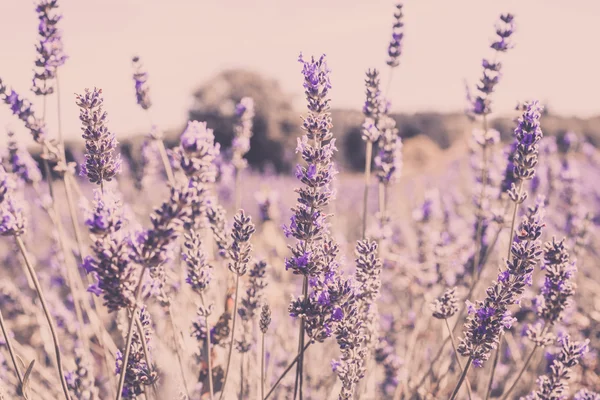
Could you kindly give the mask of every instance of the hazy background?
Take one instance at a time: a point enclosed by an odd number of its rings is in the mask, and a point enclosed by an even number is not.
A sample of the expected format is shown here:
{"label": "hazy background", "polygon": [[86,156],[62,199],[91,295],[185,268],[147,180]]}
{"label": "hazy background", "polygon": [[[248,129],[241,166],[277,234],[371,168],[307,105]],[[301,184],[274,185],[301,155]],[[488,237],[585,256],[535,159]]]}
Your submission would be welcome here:
{"label": "hazy background", "polygon": [[[370,67],[381,68],[383,86],[388,80],[388,70],[384,64],[391,28],[394,2],[386,0],[353,1],[331,0],[280,1],[272,0],[240,1],[62,0],[59,7],[65,18],[60,23],[69,60],[59,71],[63,109],[63,124],[66,137],[76,140],[79,134],[78,110],[74,103],[74,93],[95,85],[103,89],[110,128],[122,139],[148,131],[149,121],[135,101],[132,77],[131,55],[140,55],[150,75],[153,121],[164,129],[173,131],[173,138],[184,125],[193,102],[192,94],[199,86],[215,84],[214,77],[226,70],[255,71],[262,80],[279,82],[282,98],[296,110],[303,108],[301,65],[296,61],[300,50],[307,55],[326,53],[332,71],[332,107],[344,111],[333,116],[337,131],[343,138],[360,124],[359,110],[364,98],[364,71]],[[406,138],[420,134],[428,135],[440,148],[447,148],[463,133],[464,79],[474,85],[481,73],[481,59],[490,55],[489,46],[499,14],[510,11],[516,15],[517,31],[514,37],[517,46],[503,57],[503,79],[494,98],[496,115],[509,115],[517,101],[536,98],[549,105],[552,115],[573,116],[586,119],[570,119],[568,125],[591,137],[600,136],[587,118],[597,114],[600,88],[599,59],[594,39],[600,37],[600,1],[529,0],[525,1],[440,0],[436,1],[406,1],[404,8],[405,36],[400,68],[396,69],[390,93],[401,133]],[[23,95],[33,99],[30,89],[37,34],[37,19],[32,1],[0,0],[0,61],[0,76]],[[0,107],[0,126],[9,125],[28,137],[6,107]],[[293,139],[299,120],[295,111],[285,122],[294,126],[282,134]],[[46,117],[52,131],[56,126],[56,116],[53,112]],[[410,119],[408,128],[403,129],[401,114]],[[344,140],[350,150],[363,147]],[[52,96],[48,106],[53,110],[56,96]]]}

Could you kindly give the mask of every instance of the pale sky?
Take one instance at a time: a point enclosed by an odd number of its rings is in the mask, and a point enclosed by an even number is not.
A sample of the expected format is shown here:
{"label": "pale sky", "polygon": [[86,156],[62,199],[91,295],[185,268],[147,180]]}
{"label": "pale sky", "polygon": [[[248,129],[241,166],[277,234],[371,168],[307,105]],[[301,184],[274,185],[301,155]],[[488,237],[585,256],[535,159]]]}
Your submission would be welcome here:
{"label": "pale sky", "polygon": [[[103,89],[110,127],[119,137],[148,129],[148,121],[135,102],[130,59],[133,54],[140,55],[150,75],[154,122],[165,128],[177,127],[185,122],[193,88],[226,68],[241,67],[255,70],[280,81],[285,91],[295,96],[297,106],[302,105],[302,79],[297,57],[300,50],[306,55],[326,53],[332,73],[332,107],[359,108],[362,104],[364,71],[370,67],[382,68],[386,82],[388,71],[384,63],[391,29],[394,2],[387,0],[70,0],[59,0],[64,18],[60,23],[69,60],[60,70],[64,130],[70,136],[79,135],[78,111],[72,94],[94,85]],[[464,108],[464,78],[475,84],[481,73],[481,58],[490,55],[489,45],[494,35],[494,25],[500,13],[513,12],[516,16],[515,48],[503,57],[504,75],[495,98],[497,112],[507,112],[520,100],[535,98],[549,102],[555,112],[586,117],[600,113],[600,67],[597,40],[600,36],[600,0],[407,0],[404,7],[405,37],[400,67],[395,70],[391,94],[394,110],[408,112],[428,110],[457,111]],[[0,0],[0,77],[22,94],[33,99],[30,89],[37,31],[37,18],[31,0]],[[0,104],[0,131],[8,124],[22,133],[21,125]],[[50,111],[49,124],[54,131],[56,124],[55,111]],[[53,98],[49,103],[49,110],[55,110]]]}

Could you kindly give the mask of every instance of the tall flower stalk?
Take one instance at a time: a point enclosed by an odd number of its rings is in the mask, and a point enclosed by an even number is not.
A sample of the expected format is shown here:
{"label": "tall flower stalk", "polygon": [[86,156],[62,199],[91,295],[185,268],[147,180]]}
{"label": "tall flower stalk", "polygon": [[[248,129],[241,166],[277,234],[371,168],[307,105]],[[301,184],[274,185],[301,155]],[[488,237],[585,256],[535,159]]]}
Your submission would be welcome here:
{"label": "tall flower stalk", "polygon": [[528,328],[527,335],[535,345],[525,360],[522,367],[514,381],[503,395],[503,400],[507,399],[511,392],[515,388],[530,362],[537,349],[545,347],[554,341],[554,336],[550,331],[552,327],[562,319],[564,311],[568,306],[571,298],[575,294],[576,285],[573,280],[576,270],[575,263],[569,262],[569,254],[565,246],[565,239],[558,241],[554,238],[544,244],[544,261],[543,268],[545,272],[545,279],[540,295],[535,298],[536,312],[539,319],[538,323]]}
{"label": "tall flower stalk", "polygon": [[396,10],[394,13],[394,22],[392,28],[392,36],[389,43],[387,53],[388,57],[386,63],[390,68],[388,82],[385,93],[386,98],[388,96],[391,86],[394,69],[399,66],[399,61],[402,51],[402,43],[404,35],[403,13],[402,11],[403,5],[399,3],[395,5]]}
{"label": "tall flower stalk", "polygon": [[253,120],[255,115],[253,98],[245,97],[240,100],[235,109],[236,122],[234,128],[234,137],[232,143],[232,157],[231,161],[234,167],[235,179],[235,192],[234,201],[235,209],[241,208],[242,181],[241,178],[242,171],[247,167],[247,161],[243,158],[250,149],[250,140],[252,136]]}
{"label": "tall flower stalk", "polygon": [[[293,256],[286,259],[286,269],[291,269],[293,273],[303,276],[301,301],[308,302],[309,277],[317,277],[328,269],[329,265],[325,264],[329,258],[319,256],[326,248],[328,230],[326,220],[327,216],[325,209],[334,195],[330,184],[337,172],[332,161],[333,154],[336,149],[331,129],[331,120],[328,93],[331,88],[329,72],[324,54],[317,60],[313,57],[308,61],[300,55],[299,60],[303,66],[304,86],[308,107],[308,114],[303,120],[302,128],[305,133],[298,141],[296,152],[300,153],[304,164],[296,166],[296,178],[304,185],[296,190],[298,194],[298,203],[292,210],[293,214],[288,227],[284,227],[286,236],[295,238],[298,242],[290,248]],[[298,359],[296,371],[296,392],[302,397],[303,363],[303,354],[305,335],[305,319],[301,317],[299,330]]]}
{"label": "tall flower stalk", "polygon": [[380,137],[380,133],[377,127],[379,118],[381,103],[381,98],[379,72],[375,69],[371,70],[369,69],[366,74],[365,86],[366,88],[366,99],[363,108],[363,113],[365,117],[365,121],[362,128],[362,138],[366,143],[365,166],[365,171],[364,176],[365,182],[363,200],[363,205],[362,238],[365,240],[368,220],[368,196],[370,184],[373,147]]}
{"label": "tall flower stalk", "polygon": [[495,144],[494,136],[489,133],[488,117],[492,110],[492,95],[501,77],[502,64],[497,61],[498,55],[504,53],[513,47],[510,37],[514,34],[514,16],[510,14],[500,15],[500,24],[496,26],[497,39],[490,45],[495,54],[492,62],[485,57],[482,61],[483,73],[477,88],[477,94],[473,99],[468,91],[467,96],[468,103],[467,115],[473,118],[480,118],[482,125],[481,134],[477,141],[482,155],[480,170],[480,192],[476,202],[476,216],[475,239],[476,244],[473,267],[473,278],[477,276],[480,258],[482,235],[485,222],[485,206],[486,190],[489,178],[488,164],[490,156],[487,151]]}
{"label": "tall flower stalk", "polygon": [[234,221],[231,236],[232,240],[229,252],[229,260],[228,269],[235,274],[235,293],[232,326],[228,352],[227,361],[220,399],[224,396],[230,368],[233,349],[233,344],[235,339],[236,317],[238,312],[240,277],[244,275],[247,270],[247,266],[250,261],[252,246],[249,242],[252,234],[256,231],[250,217],[246,215],[244,211],[240,210],[234,217]]}

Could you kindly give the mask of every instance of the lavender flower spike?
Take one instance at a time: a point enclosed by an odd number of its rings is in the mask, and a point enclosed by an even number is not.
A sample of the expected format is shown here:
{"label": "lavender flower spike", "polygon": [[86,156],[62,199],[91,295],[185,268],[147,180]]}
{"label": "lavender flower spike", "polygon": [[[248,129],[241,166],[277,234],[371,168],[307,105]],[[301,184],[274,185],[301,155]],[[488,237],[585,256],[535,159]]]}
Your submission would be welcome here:
{"label": "lavender flower spike", "polygon": [[384,114],[380,118],[378,127],[381,133],[379,140],[379,150],[375,158],[375,166],[377,175],[379,182],[387,186],[391,183],[397,182],[400,177],[403,164],[402,159],[402,143],[401,139],[398,135],[398,130],[394,119]]}
{"label": "lavender flower spike", "polygon": [[42,175],[37,163],[33,158],[26,148],[25,148],[14,140],[14,132],[8,132],[9,139],[8,148],[8,161],[11,167],[11,171],[25,183],[34,185],[38,183],[42,180]]}
{"label": "lavender flower spike", "polygon": [[245,154],[250,150],[250,141],[252,134],[253,119],[255,114],[254,107],[254,102],[252,98],[248,97],[244,97],[236,106],[235,112],[237,119],[234,129],[235,136],[232,143],[232,163],[238,171],[245,168],[248,162],[244,159]]}
{"label": "lavender flower spike", "polygon": [[91,92],[85,88],[85,94],[76,96],[76,103],[80,108],[80,119],[82,123],[82,136],[86,142],[86,163],[82,166],[81,175],[87,175],[90,182],[101,185],[105,182],[111,181],[120,170],[121,164],[120,154],[115,153],[117,142],[115,135],[109,131],[105,125],[107,118],[107,114],[102,107],[103,103],[102,90],[96,88]]}
{"label": "lavender flower spike", "polygon": [[528,400],[537,400],[550,399],[563,400],[567,399],[568,391],[568,380],[570,379],[571,369],[579,363],[579,359],[589,351],[588,345],[589,341],[581,342],[573,342],[568,334],[559,340],[561,347],[560,353],[556,355],[550,367],[550,374],[538,377],[537,383],[539,388],[523,399]]}
{"label": "lavender flower spike", "polygon": [[51,81],[56,78],[56,72],[57,68],[65,63],[67,57],[64,53],[61,32],[58,28],[58,23],[63,17],[55,12],[58,7],[58,0],[40,0],[35,7],[38,14],[39,23],[38,32],[40,37],[39,42],[36,46],[36,50],[38,54],[35,64],[32,91],[37,95],[45,96],[53,93],[54,91]]}
{"label": "lavender flower spike", "polygon": [[47,133],[45,125],[42,119],[38,118],[35,114],[32,103],[24,98],[20,97],[18,93],[11,89],[9,94],[9,88],[0,80],[0,100],[1,100],[10,107],[12,113],[18,117],[23,122],[25,126],[31,133],[35,141],[40,144],[45,142],[47,138]]}
{"label": "lavender flower spike", "polygon": [[148,79],[148,73],[144,71],[143,66],[138,56],[134,56],[132,59],[132,62],[134,70],[133,77],[135,84],[135,89],[137,102],[143,110],[148,110],[152,104],[149,93],[149,87],[147,83]]}
{"label": "lavender flower spike", "polygon": [[396,11],[394,14],[394,21],[392,33],[392,37],[388,47],[388,60],[386,61],[387,65],[393,68],[399,66],[399,58],[401,54],[402,50],[403,29],[404,25],[402,21],[403,14],[402,9],[403,5],[399,2],[396,6]]}

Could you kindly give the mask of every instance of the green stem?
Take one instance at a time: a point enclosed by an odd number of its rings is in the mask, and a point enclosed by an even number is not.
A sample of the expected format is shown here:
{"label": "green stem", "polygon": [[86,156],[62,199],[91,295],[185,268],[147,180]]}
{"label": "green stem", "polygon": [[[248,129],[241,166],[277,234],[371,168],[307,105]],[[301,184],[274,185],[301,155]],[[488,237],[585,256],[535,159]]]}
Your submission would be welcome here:
{"label": "green stem", "polygon": [[234,172],[235,176],[234,191],[234,200],[235,210],[239,210],[241,208],[242,198],[242,189],[241,174],[242,170],[237,167],[236,167]]}
{"label": "green stem", "polygon": [[[300,321],[299,336],[298,351],[299,359],[297,364],[296,375],[296,379],[294,391],[294,398],[295,400],[298,393],[300,399],[302,399],[303,370],[303,363],[304,359],[303,354],[304,343],[305,329],[305,322],[303,317]],[[303,297],[303,301],[306,302],[308,295],[308,280],[307,276],[304,276],[303,283],[302,291]]]}
{"label": "green stem", "polygon": [[492,365],[492,369],[491,369],[489,378],[487,386],[485,400],[488,400],[492,390],[493,383],[494,377],[499,360],[499,356],[501,351],[502,343],[504,337],[502,333],[499,338],[498,345],[494,355],[494,359]]}
{"label": "green stem", "polygon": [[[454,336],[447,319],[444,319],[449,335],[450,339],[455,355],[458,364],[461,371],[462,373],[463,369],[463,368],[457,348]],[[468,393],[469,399],[470,400],[472,399],[472,391],[470,383],[467,377],[466,379],[466,385]]]}
{"label": "green stem", "polygon": [[228,354],[226,368],[221,392],[219,400],[222,400],[224,395],[229,373],[233,351],[233,344],[235,336],[236,318],[237,315],[238,301],[239,283],[240,275],[236,273],[235,295],[232,325],[231,338],[230,340]]}
{"label": "green stem", "polygon": [[185,374],[185,370],[183,362],[183,358],[181,353],[179,336],[182,335],[180,330],[176,326],[174,320],[173,315],[170,303],[167,310],[169,317],[169,321],[171,325],[173,332],[175,343],[175,350],[178,361],[181,376],[185,391],[189,399],[190,395]]}
{"label": "green stem", "polygon": [[46,319],[50,330],[54,346],[58,371],[64,395],[66,400],[70,400],[69,392],[62,364],[62,355],[60,349],[57,333],[43,293],[38,279],[24,244],[20,236],[15,235],[15,240],[24,259],[27,269],[39,298]]}
{"label": "green stem", "polygon": [[276,382],[263,399],[263,400],[267,400],[277,387],[279,384],[287,374],[298,361],[299,359],[313,342],[309,341],[303,348],[301,352],[298,353],[294,359],[288,366],[281,375]]}
{"label": "green stem", "polygon": [[173,171],[168,157],[164,143],[162,140],[157,140],[159,153],[164,167],[166,172],[169,183],[173,186],[175,185],[175,180]]}
{"label": "green stem", "polygon": [[451,396],[450,400],[455,400],[458,393],[464,381],[469,370],[473,360],[472,357],[469,357],[457,384]]}
{"label": "green stem", "polygon": [[371,169],[371,164],[373,145],[373,141],[372,143],[369,139],[366,144],[365,172],[364,175],[365,182],[363,200],[363,213],[362,238],[364,239],[366,236],[367,225],[368,213],[368,196],[370,183]]}

